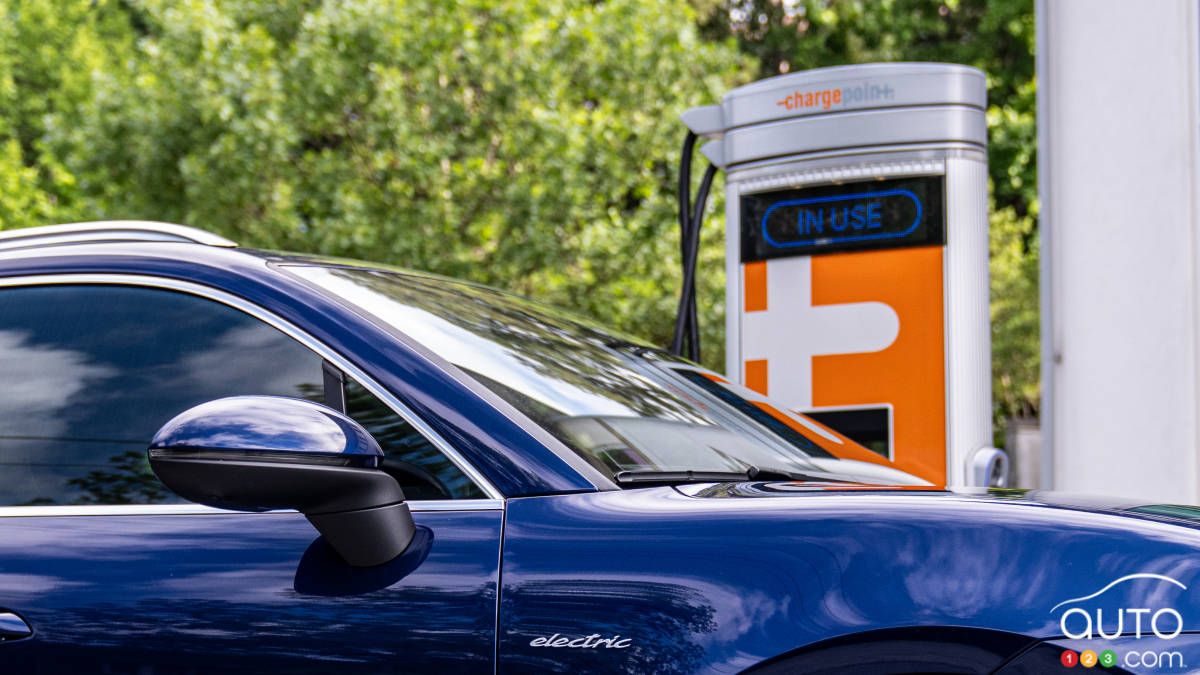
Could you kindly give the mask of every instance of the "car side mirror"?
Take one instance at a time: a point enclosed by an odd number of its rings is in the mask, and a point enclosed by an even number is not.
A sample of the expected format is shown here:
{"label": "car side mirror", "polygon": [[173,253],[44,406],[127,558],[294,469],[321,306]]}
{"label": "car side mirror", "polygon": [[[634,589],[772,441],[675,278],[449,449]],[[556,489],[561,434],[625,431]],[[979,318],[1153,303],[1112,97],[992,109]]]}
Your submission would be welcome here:
{"label": "car side mirror", "polygon": [[177,415],[159,430],[147,452],[152,470],[167,487],[185,499],[205,505],[240,511],[299,510],[348,564],[358,567],[381,565],[402,554],[414,536],[415,526],[399,483],[378,468],[384,455],[376,441],[356,422],[331,408],[301,399],[267,396],[237,396],[206,402]]}

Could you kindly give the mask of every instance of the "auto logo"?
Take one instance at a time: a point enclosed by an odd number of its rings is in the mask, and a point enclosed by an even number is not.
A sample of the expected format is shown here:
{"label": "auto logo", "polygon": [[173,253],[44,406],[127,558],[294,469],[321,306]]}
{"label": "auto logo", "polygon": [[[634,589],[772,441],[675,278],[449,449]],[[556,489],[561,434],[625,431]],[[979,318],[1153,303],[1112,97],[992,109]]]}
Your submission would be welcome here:
{"label": "auto logo", "polygon": [[1168,640],[1178,636],[1183,630],[1183,619],[1178,611],[1170,607],[1110,607],[1109,617],[1116,621],[1116,630],[1110,634],[1105,632],[1104,607],[1097,604],[1092,611],[1080,604],[1097,598],[1116,586],[1138,579],[1152,579],[1172,584],[1183,590],[1188,589],[1185,585],[1170,577],[1157,574],[1141,573],[1120,577],[1092,594],[1063,601],[1054,606],[1052,613],[1065,606],[1076,605],[1067,608],[1060,617],[1059,622],[1064,635],[1072,639],[1092,639],[1094,629],[1097,636],[1104,639],[1112,639],[1123,635],[1132,624],[1136,638],[1141,638],[1146,627],[1159,639]]}

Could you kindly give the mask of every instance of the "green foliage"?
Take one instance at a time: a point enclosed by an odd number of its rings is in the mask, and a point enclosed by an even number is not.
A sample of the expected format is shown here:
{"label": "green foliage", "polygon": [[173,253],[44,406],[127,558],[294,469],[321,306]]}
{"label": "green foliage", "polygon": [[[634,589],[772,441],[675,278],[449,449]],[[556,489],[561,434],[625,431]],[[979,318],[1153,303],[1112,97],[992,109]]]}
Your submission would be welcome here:
{"label": "green foliage", "polygon": [[[121,57],[99,58],[67,88],[66,68],[31,57],[49,91],[70,89],[69,100],[51,95],[35,110],[17,115],[36,128],[23,160],[31,168],[51,156],[67,167],[76,185],[40,187],[59,207],[22,219],[4,217],[27,207],[0,202],[4,227],[59,220],[63,211],[89,218],[126,217],[176,221],[218,232],[249,246],[320,252],[424,269],[508,288],[583,312],[661,344],[669,339],[680,275],[673,189],[682,130],[677,114],[689,106],[716,100],[747,68],[729,42],[701,42],[686,3],[620,0],[598,4],[481,0],[459,3],[423,0],[356,0],[277,4],[246,0],[203,1],[143,0],[122,5],[125,31],[106,36],[105,48]],[[721,339],[720,224],[713,224],[704,263],[717,274],[706,274],[703,303],[710,347]],[[57,20],[68,44],[96,44],[107,4]],[[17,20],[32,42],[45,36]],[[4,179],[25,174],[0,168]]]}
{"label": "green foliage", "polygon": [[55,111],[72,109],[92,97],[92,73],[103,72],[130,54],[133,34],[128,11],[110,0],[81,1],[49,0],[0,0],[0,229],[74,220],[80,213],[75,207],[77,194],[74,174],[47,144],[55,131],[51,118]]}
{"label": "green foliage", "polygon": [[[1033,20],[1030,0],[694,0],[571,2],[564,0],[307,0],[280,4],[249,0],[0,0],[0,228],[95,218],[144,218],[182,222],[218,232],[249,246],[329,253],[418,268],[504,287],[579,311],[662,345],[668,341],[678,292],[679,268],[674,195],[683,108],[715,102],[730,87],[787,70],[875,60],[943,60],[977,65],[989,73],[991,168],[997,215],[993,220],[993,276],[997,404],[1002,416],[1035,406],[1037,385]],[[718,177],[702,242],[699,305],[707,366],[723,369],[723,190]]]}
{"label": "green foliage", "polygon": [[[991,297],[993,384],[993,402],[998,422],[1009,417],[1035,415],[1039,393],[1040,355],[1036,348],[1039,342],[1038,285],[1038,253],[1034,219],[1030,216],[1019,216],[1010,208],[994,212],[991,218],[990,254],[991,258]],[[1033,250],[1027,249],[1032,242]]]}

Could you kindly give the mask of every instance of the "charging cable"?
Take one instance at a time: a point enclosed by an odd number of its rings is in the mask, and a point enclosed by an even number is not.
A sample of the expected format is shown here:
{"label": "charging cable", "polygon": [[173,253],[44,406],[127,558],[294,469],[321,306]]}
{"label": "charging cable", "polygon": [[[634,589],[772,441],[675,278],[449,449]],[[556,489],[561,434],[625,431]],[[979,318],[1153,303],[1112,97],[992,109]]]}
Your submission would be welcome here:
{"label": "charging cable", "polygon": [[683,280],[673,335],[670,347],[671,353],[685,357],[698,363],[701,357],[696,298],[696,271],[701,225],[707,200],[717,168],[712,164],[708,166],[697,190],[696,199],[692,202],[690,193],[692,156],[697,138],[695,134],[689,131],[684,140],[680,163],[680,172],[678,189],[681,259],[683,267]]}

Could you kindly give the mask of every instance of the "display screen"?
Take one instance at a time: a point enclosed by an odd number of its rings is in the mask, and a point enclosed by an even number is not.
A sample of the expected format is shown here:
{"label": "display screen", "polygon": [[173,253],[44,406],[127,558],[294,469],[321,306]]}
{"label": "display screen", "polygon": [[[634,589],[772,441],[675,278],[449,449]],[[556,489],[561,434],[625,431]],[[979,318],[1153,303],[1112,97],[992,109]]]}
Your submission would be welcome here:
{"label": "display screen", "polygon": [[741,224],[741,262],[750,262],[782,257],[801,256],[852,250],[865,250],[923,245],[945,244],[944,199],[944,176],[919,177],[840,183],[743,195],[740,202]]}

